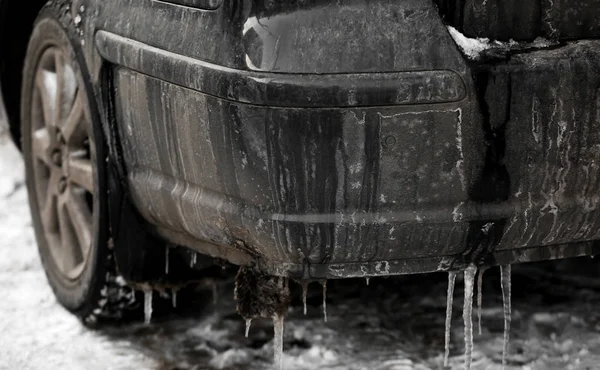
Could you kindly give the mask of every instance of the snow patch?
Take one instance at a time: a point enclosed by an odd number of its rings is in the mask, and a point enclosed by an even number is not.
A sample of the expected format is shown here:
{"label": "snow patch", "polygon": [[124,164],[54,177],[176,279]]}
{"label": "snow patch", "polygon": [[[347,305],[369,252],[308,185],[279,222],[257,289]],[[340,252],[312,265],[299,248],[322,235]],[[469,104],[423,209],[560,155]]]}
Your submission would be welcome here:
{"label": "snow patch", "polygon": [[479,60],[486,51],[495,50],[506,52],[522,50],[531,50],[547,48],[555,45],[559,42],[552,41],[541,37],[536,38],[533,42],[519,42],[512,40],[505,42],[495,40],[491,40],[488,38],[470,38],[466,36],[452,26],[447,26],[449,32],[457,45],[466,56],[472,60]]}
{"label": "snow patch", "polygon": [[232,348],[218,355],[211,360],[209,364],[212,367],[218,369],[227,369],[250,362],[249,354],[246,350],[236,348]]}
{"label": "snow patch", "polygon": [[487,38],[469,38],[464,35],[453,27],[452,26],[448,26],[449,33],[462,51],[467,57],[473,60],[479,59],[481,53],[491,48],[490,40]]}

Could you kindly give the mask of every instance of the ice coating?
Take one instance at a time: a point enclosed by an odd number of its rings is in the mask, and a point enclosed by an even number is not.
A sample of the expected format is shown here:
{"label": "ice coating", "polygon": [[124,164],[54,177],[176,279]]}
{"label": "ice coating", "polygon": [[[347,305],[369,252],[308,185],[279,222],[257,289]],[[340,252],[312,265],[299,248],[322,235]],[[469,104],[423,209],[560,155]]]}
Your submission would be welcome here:
{"label": "ice coating", "polygon": [[484,52],[492,49],[496,49],[508,51],[512,50],[517,51],[523,50],[548,48],[557,44],[555,41],[551,41],[541,37],[537,38],[531,42],[516,42],[512,40],[507,42],[504,42],[487,38],[469,38],[452,26],[447,26],[447,29],[457,45],[468,58],[472,60],[479,60]]}
{"label": "ice coating", "polygon": [[453,27],[448,26],[449,33],[463,52],[470,59],[475,60],[479,58],[480,54],[491,47],[489,39],[485,38],[469,38],[465,36]]}
{"label": "ice coating", "polygon": [[245,336],[247,339],[249,335],[249,331],[251,326],[252,319],[246,319],[245,322]]}
{"label": "ice coating", "polygon": [[152,313],[152,300],[153,292],[151,288],[145,288],[144,291],[144,310],[145,324],[150,324]]}
{"label": "ice coating", "polygon": [[504,322],[503,354],[502,355],[502,369],[505,369],[508,351],[509,337],[510,333],[511,315],[511,265],[500,265],[501,275],[501,282],[503,302]]}
{"label": "ice coating", "polygon": [[324,321],[327,322],[327,308],[326,304],[327,286],[327,280],[323,280],[321,281],[323,292],[323,311]]}
{"label": "ice coating", "polygon": [[448,275],[447,303],[446,311],[445,332],[445,348],[443,365],[446,367],[448,366],[449,353],[450,337],[451,326],[452,310],[453,299],[454,289],[455,284],[456,272],[449,272]]}
{"label": "ice coating", "polygon": [[283,370],[283,343],[284,321],[284,316],[277,314],[273,316],[274,330],[274,360],[275,368],[278,368],[279,370]]}
{"label": "ice coating", "polygon": [[478,309],[477,313],[478,317],[478,335],[482,335],[481,319],[482,297],[482,291],[483,275],[487,268],[481,268],[479,271],[477,285],[477,303]]}
{"label": "ice coating", "polygon": [[472,309],[473,305],[473,294],[474,282],[477,269],[474,265],[470,265],[464,272],[464,297],[463,312],[464,330],[465,352],[465,370],[469,370],[471,368],[473,345]]}

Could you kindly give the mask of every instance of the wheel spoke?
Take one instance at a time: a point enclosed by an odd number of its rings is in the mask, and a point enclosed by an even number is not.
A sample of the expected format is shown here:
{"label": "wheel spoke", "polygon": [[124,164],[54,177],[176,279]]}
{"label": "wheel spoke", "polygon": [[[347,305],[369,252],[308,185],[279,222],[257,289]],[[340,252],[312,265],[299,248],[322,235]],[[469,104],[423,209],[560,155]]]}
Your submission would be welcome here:
{"label": "wheel spoke", "polygon": [[69,272],[75,268],[83,259],[79,246],[79,244],[73,232],[73,227],[69,219],[68,206],[68,202],[60,201],[58,207],[58,216],[60,232],[61,246],[59,253],[60,264],[62,265],[62,271]]}
{"label": "wheel spoke", "polygon": [[93,193],[94,186],[93,183],[93,168],[92,163],[90,159],[76,158],[70,158],[68,166],[69,170],[69,180],[74,183],[80,186],[91,193]]}
{"label": "wheel spoke", "polygon": [[33,132],[32,137],[32,150],[35,157],[44,162],[47,166],[51,166],[52,162],[49,151],[50,145],[50,136],[47,127],[43,127]]}
{"label": "wheel spoke", "polygon": [[45,125],[50,128],[55,126],[55,106],[57,91],[57,78],[56,73],[51,72],[41,68],[36,75],[36,84],[41,97],[44,120]]}
{"label": "wheel spoke", "polygon": [[86,256],[92,243],[92,215],[84,198],[84,194],[70,188],[66,194],[66,201],[65,201],[68,213],[77,238],[79,249],[82,256]]}
{"label": "wheel spoke", "polygon": [[78,92],[74,101],[71,109],[62,127],[62,132],[64,136],[67,143],[71,144],[83,141],[85,134],[85,130],[82,123],[83,115],[83,106],[84,102],[82,93]]}
{"label": "wheel spoke", "polygon": [[45,198],[43,206],[41,213],[42,222],[45,228],[47,233],[54,233],[58,230],[57,207],[57,197],[55,191],[57,185],[52,183],[59,181],[53,179],[56,175],[52,174],[48,183],[48,186],[46,190]]}
{"label": "wheel spoke", "polygon": [[62,75],[63,87],[62,91],[64,95],[63,100],[64,104],[66,108],[65,116],[68,116],[69,110],[73,107],[74,101],[79,91],[78,87],[78,83],[76,75],[71,65],[65,62],[63,65],[63,73]]}

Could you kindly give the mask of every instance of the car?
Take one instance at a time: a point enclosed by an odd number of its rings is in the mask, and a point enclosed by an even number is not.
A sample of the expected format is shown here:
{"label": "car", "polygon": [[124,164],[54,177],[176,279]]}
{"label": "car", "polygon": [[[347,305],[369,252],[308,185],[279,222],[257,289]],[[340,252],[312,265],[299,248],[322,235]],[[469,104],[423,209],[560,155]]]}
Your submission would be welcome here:
{"label": "car", "polygon": [[[146,291],[177,289],[205,274],[215,263],[241,266],[238,291],[245,318],[281,312],[286,303],[287,280],[306,281],[447,271],[597,254],[600,235],[600,40],[600,11],[595,0],[560,2],[504,0],[301,1],[225,0],[64,0],[23,2],[0,0],[0,84],[12,135],[24,154],[33,225],[47,278],[61,304],[88,323],[119,314],[130,300],[118,291],[127,286]],[[277,304],[265,310],[264,296],[273,293]]]}

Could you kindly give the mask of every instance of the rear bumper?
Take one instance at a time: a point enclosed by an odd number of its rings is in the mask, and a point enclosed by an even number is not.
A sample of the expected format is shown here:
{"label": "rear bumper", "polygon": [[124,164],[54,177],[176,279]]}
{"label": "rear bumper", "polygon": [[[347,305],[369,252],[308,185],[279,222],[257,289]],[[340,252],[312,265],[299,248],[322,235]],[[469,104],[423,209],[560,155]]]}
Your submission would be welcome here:
{"label": "rear bumper", "polygon": [[481,66],[464,72],[432,71],[334,75],[296,75],[230,70],[169,53],[101,31],[96,39],[101,56],[115,65],[116,109],[133,200],[141,214],[155,225],[227,248],[236,248],[252,256],[263,270],[277,274],[311,279],[415,273],[462,268],[470,263],[495,264],[594,254],[598,251],[593,241],[600,237],[600,213],[597,209],[598,171],[595,133],[600,132],[599,42],[591,41],[514,56],[510,60]]}

